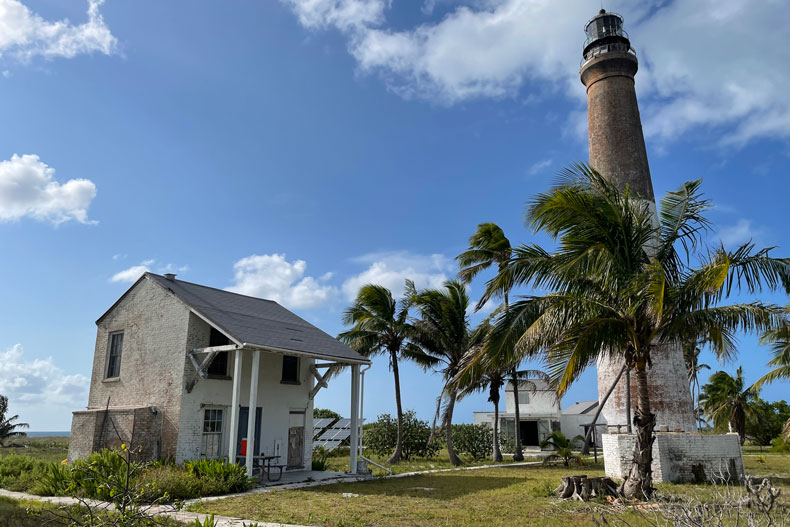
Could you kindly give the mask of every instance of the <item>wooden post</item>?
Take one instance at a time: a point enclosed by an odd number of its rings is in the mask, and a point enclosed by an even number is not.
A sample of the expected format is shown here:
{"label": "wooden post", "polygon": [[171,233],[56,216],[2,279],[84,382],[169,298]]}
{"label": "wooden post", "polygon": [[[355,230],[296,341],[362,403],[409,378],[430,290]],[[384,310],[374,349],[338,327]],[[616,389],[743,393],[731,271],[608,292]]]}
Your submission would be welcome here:
{"label": "wooden post", "polygon": [[256,349],[252,353],[252,360],[251,379],[249,401],[246,460],[247,477],[252,477],[253,473],[253,459],[255,444],[256,417],[260,358],[260,350]]}
{"label": "wooden post", "polygon": [[229,436],[228,461],[235,464],[237,453],[237,445],[236,441],[238,436],[239,416],[240,398],[241,376],[243,356],[240,348],[232,352],[234,357],[234,362],[231,410],[230,413]]}

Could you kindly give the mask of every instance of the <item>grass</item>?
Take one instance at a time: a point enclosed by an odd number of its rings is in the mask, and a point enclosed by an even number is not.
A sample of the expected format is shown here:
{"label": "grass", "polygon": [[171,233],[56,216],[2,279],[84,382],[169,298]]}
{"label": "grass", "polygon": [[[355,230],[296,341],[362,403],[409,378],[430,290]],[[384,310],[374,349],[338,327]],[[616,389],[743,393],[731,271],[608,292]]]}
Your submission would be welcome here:
{"label": "grass", "polygon": [[[207,502],[192,506],[193,510],[244,518],[250,520],[336,527],[391,527],[406,525],[418,527],[487,525],[512,527],[534,525],[565,527],[570,524],[578,527],[592,525],[592,513],[598,505],[558,500],[551,497],[551,490],[558,485],[562,476],[570,474],[604,475],[603,464],[591,464],[584,467],[505,466],[471,471],[445,472],[393,479],[380,478],[360,483],[340,483],[326,486],[258,494]],[[747,471],[756,477],[771,477],[776,485],[790,488],[790,455],[764,454],[766,462],[761,464],[759,454],[748,455],[744,456]],[[705,498],[714,494],[714,488],[709,485],[682,485],[658,484],[658,488],[665,495]],[[626,517],[632,526],[644,525],[645,521],[637,513],[628,513]],[[419,464],[431,461],[405,464],[409,471]],[[790,506],[787,495],[782,497],[783,506]],[[434,461],[435,468],[442,468]]]}
{"label": "grass", "polygon": [[45,461],[60,462],[66,458],[68,453],[68,446],[69,438],[66,436],[53,436],[49,437],[31,437],[11,438],[6,441],[6,446],[0,447],[0,456],[12,454],[29,455]]}
{"label": "grass", "polygon": [[[408,460],[397,464],[391,465],[386,464],[386,459],[372,454],[367,454],[366,457],[382,465],[386,466],[392,470],[394,474],[399,474],[411,472],[432,470],[454,468],[450,461],[446,449],[442,449],[434,458],[426,459],[421,458]],[[350,459],[347,454],[346,456],[329,458],[328,461],[327,471],[344,472],[349,471]],[[494,463],[490,459],[486,459],[475,461],[460,455],[466,466],[473,466],[490,465]],[[369,463],[368,468],[372,470],[374,476],[382,476],[387,474],[387,472]],[[504,460],[502,464],[506,465],[514,463],[511,456],[505,456]],[[525,461],[532,461],[537,460],[537,458],[525,456]]]}

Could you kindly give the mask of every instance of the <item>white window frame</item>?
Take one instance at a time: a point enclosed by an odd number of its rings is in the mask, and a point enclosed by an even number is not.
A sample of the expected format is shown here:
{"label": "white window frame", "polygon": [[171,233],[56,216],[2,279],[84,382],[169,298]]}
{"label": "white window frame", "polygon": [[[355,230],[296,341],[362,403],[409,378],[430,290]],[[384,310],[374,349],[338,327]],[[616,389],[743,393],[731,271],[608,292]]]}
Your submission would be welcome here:
{"label": "white window frame", "polygon": [[[222,457],[225,412],[223,407],[212,406],[203,408],[203,413],[201,423],[201,432],[200,457],[215,459]],[[216,445],[216,453],[212,452],[209,456],[208,449],[209,441],[211,441],[212,447]],[[207,426],[212,429],[214,430],[207,430]],[[208,421],[207,422],[207,417],[211,417]]]}

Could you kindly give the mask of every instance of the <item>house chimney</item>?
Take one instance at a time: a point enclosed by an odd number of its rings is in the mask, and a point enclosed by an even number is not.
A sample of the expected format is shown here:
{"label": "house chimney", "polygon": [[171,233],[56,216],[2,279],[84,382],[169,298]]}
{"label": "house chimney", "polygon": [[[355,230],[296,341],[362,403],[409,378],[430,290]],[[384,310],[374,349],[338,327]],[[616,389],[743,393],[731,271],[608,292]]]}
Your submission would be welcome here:
{"label": "house chimney", "polygon": [[172,281],[174,281],[176,276],[176,274],[171,273],[167,273],[163,275],[167,280]]}

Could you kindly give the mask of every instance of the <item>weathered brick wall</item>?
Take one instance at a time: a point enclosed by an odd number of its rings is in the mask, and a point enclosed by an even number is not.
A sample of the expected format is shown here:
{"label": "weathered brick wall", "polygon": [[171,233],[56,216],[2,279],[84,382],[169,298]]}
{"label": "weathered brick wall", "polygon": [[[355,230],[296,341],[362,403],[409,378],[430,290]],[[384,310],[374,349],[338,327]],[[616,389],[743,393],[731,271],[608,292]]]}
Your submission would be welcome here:
{"label": "weathered brick wall", "polygon": [[[648,381],[651,410],[656,414],[657,428],[665,426],[667,431],[695,432],[696,426],[690,389],[687,379],[686,368],[681,347],[677,345],[656,345],[652,351],[653,365],[648,371]],[[627,425],[626,382],[624,374],[619,383],[602,409],[602,414],[609,425]],[[599,401],[603,398],[622,367],[622,360],[603,358],[598,362],[598,387]],[[636,376],[631,372],[631,395],[632,417],[637,405],[637,393]]]}
{"label": "weathered brick wall", "polygon": [[[175,456],[178,436],[178,417],[186,357],[189,310],[172,294],[150,280],[144,279],[133,289],[120,302],[98,325],[88,409],[105,409],[109,397],[111,408],[115,406],[156,407],[159,423],[151,426],[153,431],[159,430],[161,445],[160,456]],[[119,378],[115,380],[104,380],[105,375],[109,334],[116,331],[125,331]],[[73,434],[71,442],[75,442],[75,454],[83,451],[83,439]],[[78,434],[82,433],[85,418],[76,415]]]}
{"label": "weathered brick wall", "polygon": [[[744,475],[744,468],[738,434],[706,435],[687,433],[657,433],[653,448],[653,462],[652,467],[654,481],[660,481],[678,483],[717,479],[722,476],[738,479]],[[633,463],[633,455],[635,443],[635,434],[603,434],[602,439],[606,474],[610,477],[622,479],[630,470]]]}
{"label": "weathered brick wall", "polygon": [[74,412],[72,424],[72,433],[70,441],[68,459],[72,461],[86,457],[92,452],[106,448],[117,449],[126,444],[139,459],[149,460],[158,458],[160,446],[162,415],[155,407],[130,407],[98,409]]}

